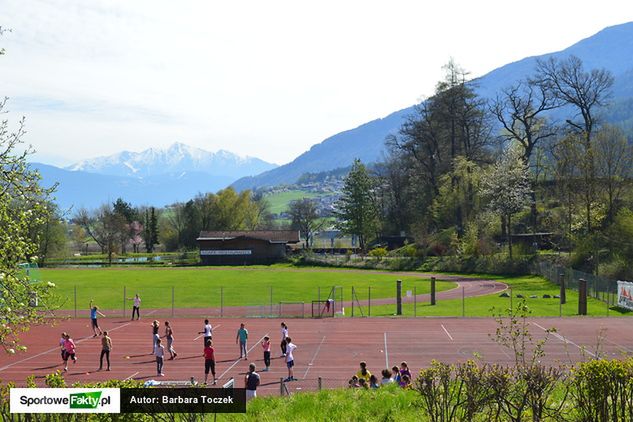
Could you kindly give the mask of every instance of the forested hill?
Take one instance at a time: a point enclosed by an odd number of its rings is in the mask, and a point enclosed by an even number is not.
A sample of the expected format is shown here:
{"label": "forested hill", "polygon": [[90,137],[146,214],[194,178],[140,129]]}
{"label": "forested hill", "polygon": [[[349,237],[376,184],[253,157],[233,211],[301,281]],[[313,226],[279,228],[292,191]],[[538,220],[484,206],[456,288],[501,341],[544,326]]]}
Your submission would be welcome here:
{"label": "forested hill", "polygon": [[[586,69],[597,68],[606,68],[616,77],[613,92],[614,106],[605,112],[605,119],[613,123],[621,123],[627,128],[633,129],[633,22],[609,27],[590,37],[580,41],[564,50],[536,57],[529,57],[494,70],[475,81],[478,93],[484,98],[494,98],[499,90],[532,73],[537,59],[546,59],[551,56],[560,57],[575,55],[582,60]],[[365,164],[381,160],[384,153],[384,141],[387,135],[397,132],[404,119],[413,112],[413,107],[395,112],[384,118],[371,121],[356,128],[335,135],[314,146],[290,163],[252,177],[247,177],[237,180],[232,186],[239,190],[260,187],[294,183],[305,172],[320,172],[351,165],[354,158],[360,158]]]}

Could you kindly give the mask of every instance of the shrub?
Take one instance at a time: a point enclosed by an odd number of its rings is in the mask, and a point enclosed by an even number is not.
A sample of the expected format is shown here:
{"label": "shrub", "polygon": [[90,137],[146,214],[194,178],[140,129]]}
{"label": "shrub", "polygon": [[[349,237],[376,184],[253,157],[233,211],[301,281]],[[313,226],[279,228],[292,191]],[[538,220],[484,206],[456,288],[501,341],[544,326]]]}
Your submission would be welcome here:
{"label": "shrub", "polygon": [[572,370],[571,395],[574,401],[578,419],[584,421],[616,421],[633,420],[633,361],[605,360],[600,359],[581,363]]}
{"label": "shrub", "polygon": [[371,257],[374,257],[380,260],[384,257],[387,256],[387,249],[383,247],[378,247],[369,251],[368,255]]}

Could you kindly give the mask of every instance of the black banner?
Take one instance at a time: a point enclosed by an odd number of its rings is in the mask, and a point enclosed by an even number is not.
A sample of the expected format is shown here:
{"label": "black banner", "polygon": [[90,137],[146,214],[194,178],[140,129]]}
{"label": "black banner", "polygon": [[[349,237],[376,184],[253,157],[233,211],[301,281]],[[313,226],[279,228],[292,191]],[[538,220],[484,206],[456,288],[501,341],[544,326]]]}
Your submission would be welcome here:
{"label": "black banner", "polygon": [[241,388],[226,389],[214,388],[122,388],[120,392],[120,407],[121,413],[246,413],[246,396],[245,389]]}

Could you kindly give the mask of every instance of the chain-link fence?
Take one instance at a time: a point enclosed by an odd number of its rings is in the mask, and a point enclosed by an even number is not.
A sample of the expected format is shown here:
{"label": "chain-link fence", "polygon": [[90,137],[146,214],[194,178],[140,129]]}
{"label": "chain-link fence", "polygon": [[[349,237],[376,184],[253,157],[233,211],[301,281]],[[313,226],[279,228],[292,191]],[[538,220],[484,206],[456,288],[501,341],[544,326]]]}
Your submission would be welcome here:
{"label": "chain-link fence", "polygon": [[603,277],[587,273],[546,262],[539,262],[536,267],[536,273],[546,278],[551,282],[556,284],[560,287],[562,285],[564,289],[569,289],[578,291],[580,280],[585,280],[587,283],[587,294],[588,296],[603,302],[609,307],[617,305],[617,280],[610,279]]}
{"label": "chain-link fence", "polygon": [[[496,281],[448,276],[438,278],[435,304],[431,302],[430,281],[424,279],[402,278],[400,312],[398,310],[396,276],[392,282],[379,282],[371,286],[323,286],[307,289],[299,283],[280,286],[252,285],[247,294],[243,286],[237,285],[190,289],[185,284],[171,287],[126,286],[122,287],[95,286],[66,288],[60,294],[57,315],[75,317],[88,317],[91,300],[105,316],[131,318],[135,294],[139,294],[141,300],[140,317],[247,317],[268,318],[353,317],[400,316],[411,317],[434,316],[469,317],[491,316],[491,307],[500,310],[514,307],[521,299],[526,300],[535,315],[550,316],[578,315],[578,284],[580,279],[587,280],[589,301],[588,315],[607,316],[611,307],[617,304],[617,285],[615,281],[542,262],[534,271],[555,284],[546,283],[541,280],[514,281],[512,286],[506,289],[501,280]],[[564,284],[567,293],[566,301],[560,298],[560,283]],[[458,282],[451,285],[441,284],[442,281]]]}

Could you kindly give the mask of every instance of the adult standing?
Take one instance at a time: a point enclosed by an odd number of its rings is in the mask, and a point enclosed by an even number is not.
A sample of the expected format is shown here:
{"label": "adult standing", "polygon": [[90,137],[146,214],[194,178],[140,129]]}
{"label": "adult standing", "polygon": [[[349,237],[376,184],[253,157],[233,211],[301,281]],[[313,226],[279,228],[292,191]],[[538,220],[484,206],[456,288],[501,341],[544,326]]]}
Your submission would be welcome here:
{"label": "adult standing", "polygon": [[163,368],[164,358],[164,347],[161,343],[161,341],[159,337],[156,342],[156,345],[154,349],[154,354],[156,359],[157,369],[157,375],[160,376],[164,376],[164,373],[162,372]]}
{"label": "adult standing", "polygon": [[286,350],[287,346],[286,339],[288,336],[288,328],[285,322],[281,322],[281,344],[280,344],[282,355],[284,358],[286,355]]}
{"label": "adult standing", "polygon": [[107,369],[105,370],[110,371],[110,352],[112,349],[112,340],[108,335],[108,331],[103,331],[102,336],[102,348],[100,358],[100,363],[99,372],[103,367],[103,360],[104,356],[106,357]]}
{"label": "adult standing", "polygon": [[164,336],[167,340],[167,347],[170,354],[170,360],[176,359],[177,355],[177,354],[174,348],[173,347],[174,338],[173,334],[173,330],[169,322],[170,321],[165,321],[165,334]]}
{"label": "adult standing", "polygon": [[[92,328],[94,333],[93,337],[97,337],[97,336],[102,334],[102,331],[99,326],[97,318],[100,316],[105,317],[105,315],[98,310],[98,306],[97,306],[93,304],[93,300],[91,300],[89,305],[90,311],[90,315]],[[98,329],[98,333],[97,335],[97,331]]]}
{"label": "adult standing", "polygon": [[197,333],[199,334],[204,334],[203,343],[206,348],[207,341],[213,340],[212,339],[212,327],[208,319],[204,319],[204,326],[203,331],[199,332]]}
{"label": "adult standing", "polygon": [[208,340],[205,345],[205,347],[203,351],[203,355],[205,359],[205,377],[204,384],[207,385],[208,375],[210,371],[213,376],[213,384],[215,385],[217,382],[216,378],[215,363],[214,350],[212,340]]}
{"label": "adult standing", "polygon": [[136,313],[137,317],[137,320],[140,320],[140,309],[141,299],[138,293],[132,298],[128,298],[128,300],[132,300],[133,302],[133,308],[131,320],[134,320],[134,316]]}
{"label": "adult standing", "polygon": [[293,352],[297,347],[292,341],[290,337],[286,337],[286,362],[288,370],[288,376],[284,381],[291,381],[298,380],[294,376],[293,370],[294,364],[294,359]]}
{"label": "adult standing", "polygon": [[155,353],[155,350],[157,346],[158,341],[160,340],[159,329],[159,321],[155,319],[152,323],[152,338],[153,346],[151,354]]}
{"label": "adult standing", "polygon": [[241,323],[236,336],[236,345],[239,340],[240,354],[240,359],[243,357],[247,361],[247,353],[248,351],[247,347],[248,331],[245,327],[245,323]]}
{"label": "adult standing", "polygon": [[256,392],[257,388],[260,384],[260,378],[259,373],[255,372],[256,366],[253,362],[249,366],[249,372],[246,374],[245,378],[246,400],[248,401],[253,398],[257,396]]}

